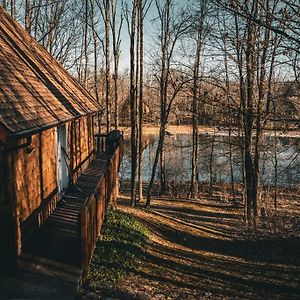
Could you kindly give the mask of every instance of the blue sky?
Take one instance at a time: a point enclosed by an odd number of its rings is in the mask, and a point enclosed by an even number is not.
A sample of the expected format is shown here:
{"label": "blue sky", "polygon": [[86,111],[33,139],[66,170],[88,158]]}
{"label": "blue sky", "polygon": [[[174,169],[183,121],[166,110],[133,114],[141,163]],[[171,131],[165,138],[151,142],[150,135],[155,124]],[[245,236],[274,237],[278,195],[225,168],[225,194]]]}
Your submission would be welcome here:
{"label": "blue sky", "polygon": [[[144,49],[146,58],[144,59],[147,59],[147,53],[151,47],[151,41],[153,41],[154,27],[152,23],[153,18],[157,15],[156,8],[154,4],[153,2],[145,18],[144,23]],[[121,57],[120,55],[120,69],[123,70],[127,68],[129,68],[130,58],[130,53],[129,46],[130,48],[130,43],[127,24],[125,20],[124,22],[122,32]],[[131,3],[131,0],[127,0],[128,3]]]}

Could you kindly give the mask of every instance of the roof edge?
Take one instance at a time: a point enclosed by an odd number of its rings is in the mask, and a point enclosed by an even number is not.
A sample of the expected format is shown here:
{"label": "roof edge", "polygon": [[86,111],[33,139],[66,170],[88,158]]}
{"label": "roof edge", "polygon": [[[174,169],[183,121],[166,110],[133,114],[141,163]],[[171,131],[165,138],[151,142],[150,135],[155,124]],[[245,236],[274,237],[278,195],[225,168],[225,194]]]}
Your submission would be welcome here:
{"label": "roof edge", "polygon": [[[74,116],[74,117],[61,120],[47,124],[43,126],[37,126],[30,129],[8,134],[6,136],[6,140],[7,138],[12,139],[19,139],[27,137],[41,132],[52,128],[60,126],[70,121],[84,117],[90,115],[95,116],[93,115],[100,114],[98,113],[103,114],[103,108],[93,112],[88,112],[87,114]],[[0,139],[1,137],[1,127],[0,129]]]}

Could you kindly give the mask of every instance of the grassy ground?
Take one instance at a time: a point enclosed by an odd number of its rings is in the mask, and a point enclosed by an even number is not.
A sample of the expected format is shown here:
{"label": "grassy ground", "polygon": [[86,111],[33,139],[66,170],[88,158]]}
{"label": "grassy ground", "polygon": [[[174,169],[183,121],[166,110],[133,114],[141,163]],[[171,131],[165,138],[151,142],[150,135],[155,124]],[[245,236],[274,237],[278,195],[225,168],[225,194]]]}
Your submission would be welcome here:
{"label": "grassy ground", "polygon": [[142,259],[145,245],[149,237],[149,231],[142,223],[138,221],[132,216],[124,212],[115,210],[108,211],[102,233],[102,239],[97,242],[96,248],[91,263],[87,281],[84,287],[84,293],[98,291],[99,296],[103,297],[115,294],[115,296],[122,297],[123,293],[119,291],[117,287],[126,277],[128,273],[133,271],[138,266]]}
{"label": "grassy ground", "polygon": [[90,273],[90,285],[85,293],[84,299],[101,299],[105,298],[122,299],[251,299],[300,299],[300,237],[299,227],[293,234],[286,237],[271,234],[266,236],[249,236],[243,220],[242,206],[216,195],[210,198],[202,196],[195,200],[165,199],[154,199],[150,210],[144,210],[142,203],[136,208],[131,208],[128,195],[119,199],[119,211],[113,213],[109,219],[105,237],[98,245]]}

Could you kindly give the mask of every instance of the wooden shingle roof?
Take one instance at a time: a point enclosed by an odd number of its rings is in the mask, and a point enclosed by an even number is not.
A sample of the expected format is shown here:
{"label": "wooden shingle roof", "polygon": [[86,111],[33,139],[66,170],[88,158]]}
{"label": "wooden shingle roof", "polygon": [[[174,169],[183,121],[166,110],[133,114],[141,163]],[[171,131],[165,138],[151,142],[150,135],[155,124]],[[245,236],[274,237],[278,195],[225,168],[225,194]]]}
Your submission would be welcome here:
{"label": "wooden shingle roof", "polygon": [[0,6],[0,129],[4,127],[8,134],[18,134],[57,125],[77,117],[96,112],[100,110],[100,107],[94,98],[41,46]]}

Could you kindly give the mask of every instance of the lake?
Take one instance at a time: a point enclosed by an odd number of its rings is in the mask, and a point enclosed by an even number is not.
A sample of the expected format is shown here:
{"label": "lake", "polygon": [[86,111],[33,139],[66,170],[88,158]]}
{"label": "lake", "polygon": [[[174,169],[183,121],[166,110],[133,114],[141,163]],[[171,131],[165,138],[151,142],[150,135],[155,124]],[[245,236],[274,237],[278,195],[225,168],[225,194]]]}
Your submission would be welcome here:
{"label": "lake", "polygon": [[[300,183],[300,137],[281,137],[265,136],[261,154],[261,182],[265,185],[273,186],[275,181],[275,175],[276,155],[277,157],[277,185],[282,187],[291,188],[299,187]],[[231,183],[230,162],[228,136],[224,134],[215,135],[211,134],[201,134],[199,137],[199,174],[200,182],[209,182],[211,178],[214,183]],[[188,182],[191,178],[191,165],[192,139],[191,135],[183,134],[175,134],[171,136],[166,136],[165,143],[166,177],[166,181],[183,182]],[[143,165],[142,174],[144,182],[150,180],[154,157],[157,146],[157,136],[152,135],[144,136],[145,148],[143,152]],[[237,137],[232,137],[232,161],[234,180],[237,183],[242,182],[242,151],[240,146],[241,140]],[[120,171],[120,179],[130,179],[131,166],[130,151],[130,145],[129,141],[125,139],[125,149]],[[157,179],[159,176],[159,167],[157,173]],[[277,153],[275,156],[275,148]]]}

